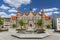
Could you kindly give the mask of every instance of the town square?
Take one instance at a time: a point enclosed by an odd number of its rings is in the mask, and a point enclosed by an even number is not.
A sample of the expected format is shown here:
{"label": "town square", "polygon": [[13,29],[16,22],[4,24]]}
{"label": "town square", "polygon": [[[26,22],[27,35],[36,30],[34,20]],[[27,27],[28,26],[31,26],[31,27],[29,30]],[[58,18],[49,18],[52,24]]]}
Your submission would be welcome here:
{"label": "town square", "polygon": [[60,3],[58,0],[57,1],[55,0],[55,2],[54,2],[51,0],[50,1],[46,0],[47,1],[41,0],[36,1],[38,0],[13,0],[15,1],[11,0],[0,0],[0,40],[60,40],[60,8],[58,4]]}

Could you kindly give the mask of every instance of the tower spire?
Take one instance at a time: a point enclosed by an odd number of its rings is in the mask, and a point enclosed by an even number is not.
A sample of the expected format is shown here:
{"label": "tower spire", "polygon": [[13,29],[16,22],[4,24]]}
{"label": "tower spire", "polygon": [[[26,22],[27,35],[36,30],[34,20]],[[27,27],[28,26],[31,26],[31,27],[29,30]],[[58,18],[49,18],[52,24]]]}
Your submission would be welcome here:
{"label": "tower spire", "polygon": [[17,10],[16,21],[16,27],[18,27],[19,26],[18,21],[20,17],[20,6]]}
{"label": "tower spire", "polygon": [[30,11],[32,11],[32,7],[30,7]]}
{"label": "tower spire", "polygon": [[42,24],[43,22],[42,26],[45,31],[45,15],[44,8],[42,8],[41,16]]}
{"label": "tower spire", "polygon": [[44,13],[44,8],[42,8],[42,13]]}
{"label": "tower spire", "polygon": [[20,8],[19,6],[17,13],[17,17],[19,15],[20,17]]}
{"label": "tower spire", "polygon": [[20,13],[20,6],[18,9],[18,13]]}

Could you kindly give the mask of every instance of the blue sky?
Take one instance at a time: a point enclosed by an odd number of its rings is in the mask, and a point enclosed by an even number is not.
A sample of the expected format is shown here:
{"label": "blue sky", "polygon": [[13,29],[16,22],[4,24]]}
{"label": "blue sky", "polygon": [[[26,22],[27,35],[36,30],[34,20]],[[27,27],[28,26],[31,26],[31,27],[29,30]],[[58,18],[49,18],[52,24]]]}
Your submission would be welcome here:
{"label": "blue sky", "polygon": [[59,14],[60,12],[60,7],[59,3],[60,5],[60,0],[0,0],[0,16],[1,14],[3,18],[4,17],[8,15],[10,18],[11,15],[15,15],[17,11],[17,8],[20,7],[20,9],[21,13],[25,12],[29,12],[31,10],[29,10],[31,6],[32,8],[32,12],[41,12],[41,10],[43,7],[46,13],[44,14],[48,15]]}

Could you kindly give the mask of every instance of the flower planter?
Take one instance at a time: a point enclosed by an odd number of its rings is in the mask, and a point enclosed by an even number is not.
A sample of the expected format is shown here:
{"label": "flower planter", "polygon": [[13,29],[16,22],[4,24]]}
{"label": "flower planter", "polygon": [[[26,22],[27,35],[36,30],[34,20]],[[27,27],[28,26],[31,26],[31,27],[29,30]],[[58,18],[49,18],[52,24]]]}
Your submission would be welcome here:
{"label": "flower planter", "polygon": [[60,34],[60,30],[54,30],[54,32],[59,32]]}
{"label": "flower planter", "polygon": [[4,31],[8,31],[9,30],[5,28],[1,28],[0,31],[0,32]]}
{"label": "flower planter", "polygon": [[36,29],[36,32],[39,33],[45,33],[45,30],[43,29],[38,29],[40,28]]}
{"label": "flower planter", "polygon": [[15,30],[19,31],[17,32],[19,33],[25,31],[27,29],[21,29],[19,28]]}

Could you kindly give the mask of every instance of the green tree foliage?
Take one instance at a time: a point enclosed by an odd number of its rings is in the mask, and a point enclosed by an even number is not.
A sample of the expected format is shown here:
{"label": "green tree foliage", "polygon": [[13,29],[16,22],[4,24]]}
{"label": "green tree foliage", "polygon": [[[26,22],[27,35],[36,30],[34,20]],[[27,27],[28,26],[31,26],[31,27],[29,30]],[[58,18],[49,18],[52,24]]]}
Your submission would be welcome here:
{"label": "green tree foliage", "polygon": [[40,26],[43,24],[42,21],[43,20],[38,20],[37,25]]}
{"label": "green tree foliage", "polygon": [[49,25],[47,25],[48,30],[50,28],[52,27]]}
{"label": "green tree foliage", "polygon": [[11,25],[13,26],[14,29],[16,26],[16,24]]}
{"label": "green tree foliage", "polygon": [[0,25],[4,24],[3,23],[3,20],[0,18]]}
{"label": "green tree foliage", "polygon": [[24,24],[23,20],[19,20],[20,27],[21,26],[25,25]]}

